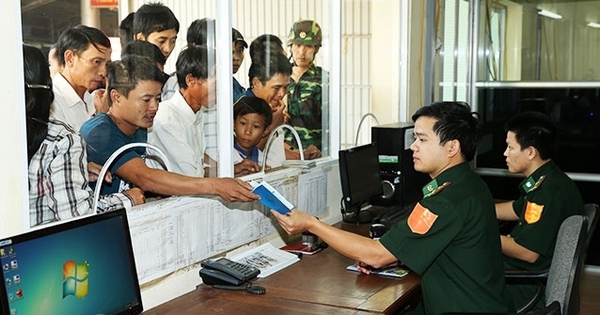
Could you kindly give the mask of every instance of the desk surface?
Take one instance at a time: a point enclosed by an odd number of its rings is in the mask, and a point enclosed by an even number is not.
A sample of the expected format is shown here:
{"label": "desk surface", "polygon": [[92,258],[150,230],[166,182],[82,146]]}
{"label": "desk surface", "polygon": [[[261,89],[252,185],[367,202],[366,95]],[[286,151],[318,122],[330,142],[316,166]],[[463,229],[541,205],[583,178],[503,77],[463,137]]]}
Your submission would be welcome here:
{"label": "desk surface", "polygon": [[[253,284],[265,287],[267,291],[265,295],[256,295],[243,291],[224,291],[202,284],[195,290],[173,300],[144,312],[143,315],[188,314],[352,314],[391,314],[401,309],[420,295],[420,277],[412,273],[400,279],[394,279],[351,272],[344,269],[353,261],[341,255],[329,247],[321,252],[313,255],[305,255],[302,260],[268,277],[255,280]],[[337,224],[344,229],[364,235],[367,225]]]}

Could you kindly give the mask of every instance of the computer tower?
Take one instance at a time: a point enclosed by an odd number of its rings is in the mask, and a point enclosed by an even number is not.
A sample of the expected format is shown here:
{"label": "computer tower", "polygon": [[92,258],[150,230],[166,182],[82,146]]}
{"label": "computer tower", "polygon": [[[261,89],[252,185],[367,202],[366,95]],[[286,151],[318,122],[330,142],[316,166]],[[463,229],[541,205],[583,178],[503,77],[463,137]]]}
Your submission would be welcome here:
{"label": "computer tower", "polygon": [[385,206],[399,206],[403,207],[416,202],[422,199],[422,187],[431,180],[429,175],[415,171],[414,169],[410,147],[414,140],[413,132],[414,128],[414,123],[410,122],[395,123],[375,126],[372,127],[372,142],[376,143],[378,148],[381,177],[383,182],[386,198],[381,198],[373,202],[374,205]]}

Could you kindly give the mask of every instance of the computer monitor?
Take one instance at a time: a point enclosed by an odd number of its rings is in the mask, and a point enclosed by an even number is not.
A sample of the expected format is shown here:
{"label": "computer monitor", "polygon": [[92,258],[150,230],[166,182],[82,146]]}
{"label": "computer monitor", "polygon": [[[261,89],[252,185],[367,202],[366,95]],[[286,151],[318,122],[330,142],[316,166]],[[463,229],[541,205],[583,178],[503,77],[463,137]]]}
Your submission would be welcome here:
{"label": "computer monitor", "polygon": [[2,266],[1,272],[3,283],[0,287],[0,314],[140,314],[143,310],[128,224],[125,209],[91,216],[51,226],[0,240],[0,262]]}
{"label": "computer monitor", "polygon": [[375,216],[375,214],[363,208],[369,207],[372,201],[380,198],[383,194],[383,189],[380,171],[378,151],[376,143],[372,143],[355,147],[339,151],[339,163],[342,192],[343,220],[347,222],[360,223],[370,223]]}

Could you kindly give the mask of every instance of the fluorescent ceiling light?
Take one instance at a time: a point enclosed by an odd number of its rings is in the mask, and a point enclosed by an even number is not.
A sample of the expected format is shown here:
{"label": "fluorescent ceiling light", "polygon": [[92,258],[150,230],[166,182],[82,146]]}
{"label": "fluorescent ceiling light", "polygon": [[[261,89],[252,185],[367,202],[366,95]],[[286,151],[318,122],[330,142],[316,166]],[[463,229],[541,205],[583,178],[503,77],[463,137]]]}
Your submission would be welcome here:
{"label": "fluorescent ceiling light", "polygon": [[562,16],[556,13],[544,10],[538,10],[537,14],[544,16],[554,19],[562,19]]}
{"label": "fluorescent ceiling light", "polygon": [[600,28],[600,24],[598,23],[592,22],[590,22],[586,25],[593,28]]}

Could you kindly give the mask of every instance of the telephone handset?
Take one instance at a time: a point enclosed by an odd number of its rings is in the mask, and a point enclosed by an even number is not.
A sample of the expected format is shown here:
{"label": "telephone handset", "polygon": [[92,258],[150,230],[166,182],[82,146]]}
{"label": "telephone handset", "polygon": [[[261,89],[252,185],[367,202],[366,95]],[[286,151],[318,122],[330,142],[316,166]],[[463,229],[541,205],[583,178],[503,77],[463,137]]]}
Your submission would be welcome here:
{"label": "telephone handset", "polygon": [[206,260],[200,263],[203,268],[200,269],[199,274],[205,284],[210,285],[241,285],[254,278],[260,273],[260,270],[254,267],[240,263],[232,261],[226,258],[222,258],[215,260]]}

